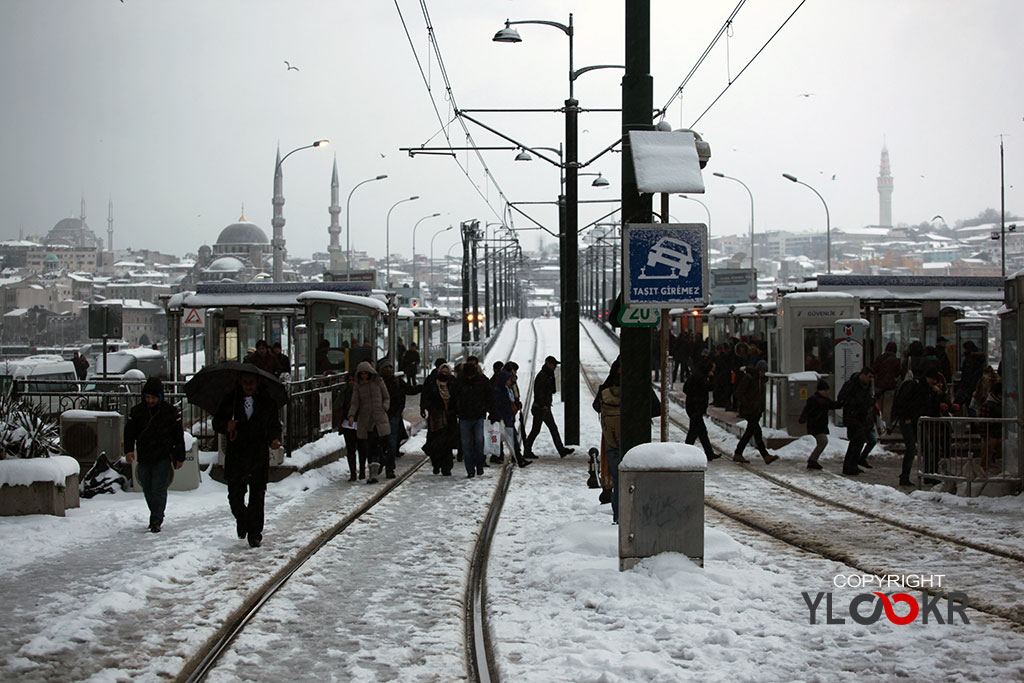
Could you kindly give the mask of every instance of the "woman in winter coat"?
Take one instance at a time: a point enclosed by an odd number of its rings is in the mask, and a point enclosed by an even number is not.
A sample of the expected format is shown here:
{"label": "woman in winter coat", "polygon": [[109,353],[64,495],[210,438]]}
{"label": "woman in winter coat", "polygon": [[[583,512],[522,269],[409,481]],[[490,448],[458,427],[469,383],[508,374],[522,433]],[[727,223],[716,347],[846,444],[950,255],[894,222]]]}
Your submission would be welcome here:
{"label": "woman in winter coat", "polygon": [[447,363],[443,363],[437,369],[432,381],[425,384],[420,404],[427,412],[427,436],[423,451],[431,458],[434,473],[450,477],[453,464],[452,451],[460,440],[456,410],[457,384]]}
{"label": "woman in winter coat", "polygon": [[344,437],[346,448],[346,457],[350,471],[349,481],[357,481],[357,454],[358,456],[358,479],[366,479],[366,452],[359,449],[359,442],[356,428],[347,419],[356,382],[356,374],[349,373],[346,378],[346,383],[338,390],[333,418],[333,427]]}
{"label": "woman in winter coat", "polygon": [[[390,434],[390,427],[387,414],[390,398],[383,381],[369,362],[363,361],[357,367],[356,380],[348,413],[349,422],[355,421],[357,426],[357,434],[360,444],[360,450],[366,452],[366,456],[370,463],[367,484],[377,483],[377,476],[381,469],[381,457],[382,439]],[[388,473],[388,478],[396,477],[393,471]]]}
{"label": "woman in winter coat", "polygon": [[510,372],[502,371],[496,375],[492,398],[493,412],[489,418],[491,422],[501,421],[504,427],[502,438],[519,467],[527,467],[530,463],[519,451],[515,425],[515,417],[518,411],[513,385],[514,379]]}
{"label": "woman in winter coat", "polygon": [[826,380],[818,380],[816,392],[809,397],[799,418],[799,422],[807,425],[807,433],[815,438],[816,444],[807,461],[807,469],[819,470],[823,467],[818,463],[818,459],[828,443],[829,428],[828,423],[828,411],[843,408],[843,404],[832,400],[828,394],[830,388]]}

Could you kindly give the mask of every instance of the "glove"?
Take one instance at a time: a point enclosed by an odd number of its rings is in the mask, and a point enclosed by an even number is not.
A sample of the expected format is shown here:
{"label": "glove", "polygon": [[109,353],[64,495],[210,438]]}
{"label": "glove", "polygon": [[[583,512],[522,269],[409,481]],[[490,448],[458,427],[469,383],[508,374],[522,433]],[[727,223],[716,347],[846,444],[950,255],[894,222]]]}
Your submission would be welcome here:
{"label": "glove", "polygon": [[939,406],[941,411],[948,411],[949,406],[947,405],[949,404],[942,402]]}
{"label": "glove", "polygon": [[959,412],[961,408],[960,404],[956,403],[954,403],[952,407],[953,412]]}

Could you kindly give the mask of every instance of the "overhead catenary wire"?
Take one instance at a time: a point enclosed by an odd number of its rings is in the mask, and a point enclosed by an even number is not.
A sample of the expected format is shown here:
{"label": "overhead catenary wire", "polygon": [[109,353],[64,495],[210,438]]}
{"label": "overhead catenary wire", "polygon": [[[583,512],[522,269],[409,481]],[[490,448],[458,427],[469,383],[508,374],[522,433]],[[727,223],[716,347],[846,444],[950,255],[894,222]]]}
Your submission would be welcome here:
{"label": "overhead catenary wire", "polygon": [[[436,116],[449,146],[453,146],[449,130],[450,123],[458,118],[469,145],[475,146],[471,133],[459,114],[459,110],[430,16],[426,0],[420,0],[420,6],[428,34],[429,44],[444,84],[445,97],[451,111],[454,111],[454,117],[446,120],[438,108],[428,74],[424,72],[421,61],[398,0],[394,0],[395,7],[404,29]],[[488,195],[472,177],[468,164],[453,156],[457,165],[494,215],[500,220],[503,212],[493,205]],[[476,155],[480,163],[488,186],[493,186],[503,202],[509,202],[501,187],[487,165],[481,154],[477,151]],[[436,137],[437,132],[431,138]]]}
{"label": "overhead catenary wire", "polygon": [[708,106],[689,126],[692,130],[697,124],[708,112],[724,95],[728,90],[767,47],[772,41],[782,30],[805,3],[808,0],[802,0],[799,4],[787,17],[783,22],[761,47],[736,75],[736,77],[731,79],[718,95]]}

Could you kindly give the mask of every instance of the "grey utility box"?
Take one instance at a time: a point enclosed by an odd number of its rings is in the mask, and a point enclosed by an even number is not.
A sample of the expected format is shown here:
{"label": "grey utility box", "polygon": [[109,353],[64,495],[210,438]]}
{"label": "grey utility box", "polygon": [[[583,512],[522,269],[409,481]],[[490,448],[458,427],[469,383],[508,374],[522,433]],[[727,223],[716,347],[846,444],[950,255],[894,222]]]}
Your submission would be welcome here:
{"label": "grey utility box", "polygon": [[785,402],[783,409],[783,427],[791,436],[798,437],[806,434],[806,426],[799,423],[799,419],[808,398],[815,393],[819,379],[824,376],[812,371],[806,371],[798,373],[791,373],[785,378],[783,386],[783,394]]}
{"label": "grey utility box", "polygon": [[703,567],[704,545],[704,480],[707,461],[701,448],[679,443],[651,443],[635,446],[626,453],[619,467],[619,571],[629,570],[642,559],[664,552],[681,552]]}

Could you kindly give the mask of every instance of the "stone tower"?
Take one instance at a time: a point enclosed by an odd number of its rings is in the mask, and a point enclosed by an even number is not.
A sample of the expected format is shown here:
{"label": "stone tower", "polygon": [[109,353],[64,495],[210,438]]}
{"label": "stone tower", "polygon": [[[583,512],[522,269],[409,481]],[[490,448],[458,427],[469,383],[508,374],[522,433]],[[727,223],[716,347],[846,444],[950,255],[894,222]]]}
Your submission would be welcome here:
{"label": "stone tower", "polygon": [[113,251],[113,236],[114,232],[113,227],[113,213],[112,196],[108,198],[108,227],[107,231],[108,235],[108,251],[112,253]]}
{"label": "stone tower", "polygon": [[330,224],[329,228],[330,242],[328,248],[330,256],[330,270],[337,271],[341,269],[341,251],[339,242],[339,238],[341,230],[338,220],[341,209],[339,203],[339,185],[336,158],[335,156],[333,167],[331,185],[331,204],[329,208],[330,218]]}
{"label": "stone tower", "polygon": [[283,236],[283,229],[285,222],[283,215],[283,208],[285,201],[283,194],[283,184],[280,149],[278,144],[277,154],[275,162],[273,206],[273,217],[271,223],[273,230],[272,247],[273,255],[272,259],[273,281],[278,282],[283,281],[283,265],[285,254],[285,240]]}
{"label": "stone tower", "polygon": [[883,147],[881,152],[880,171],[877,182],[879,197],[879,225],[883,227],[892,227],[892,205],[893,179],[890,170],[890,165],[888,151],[884,142]]}

